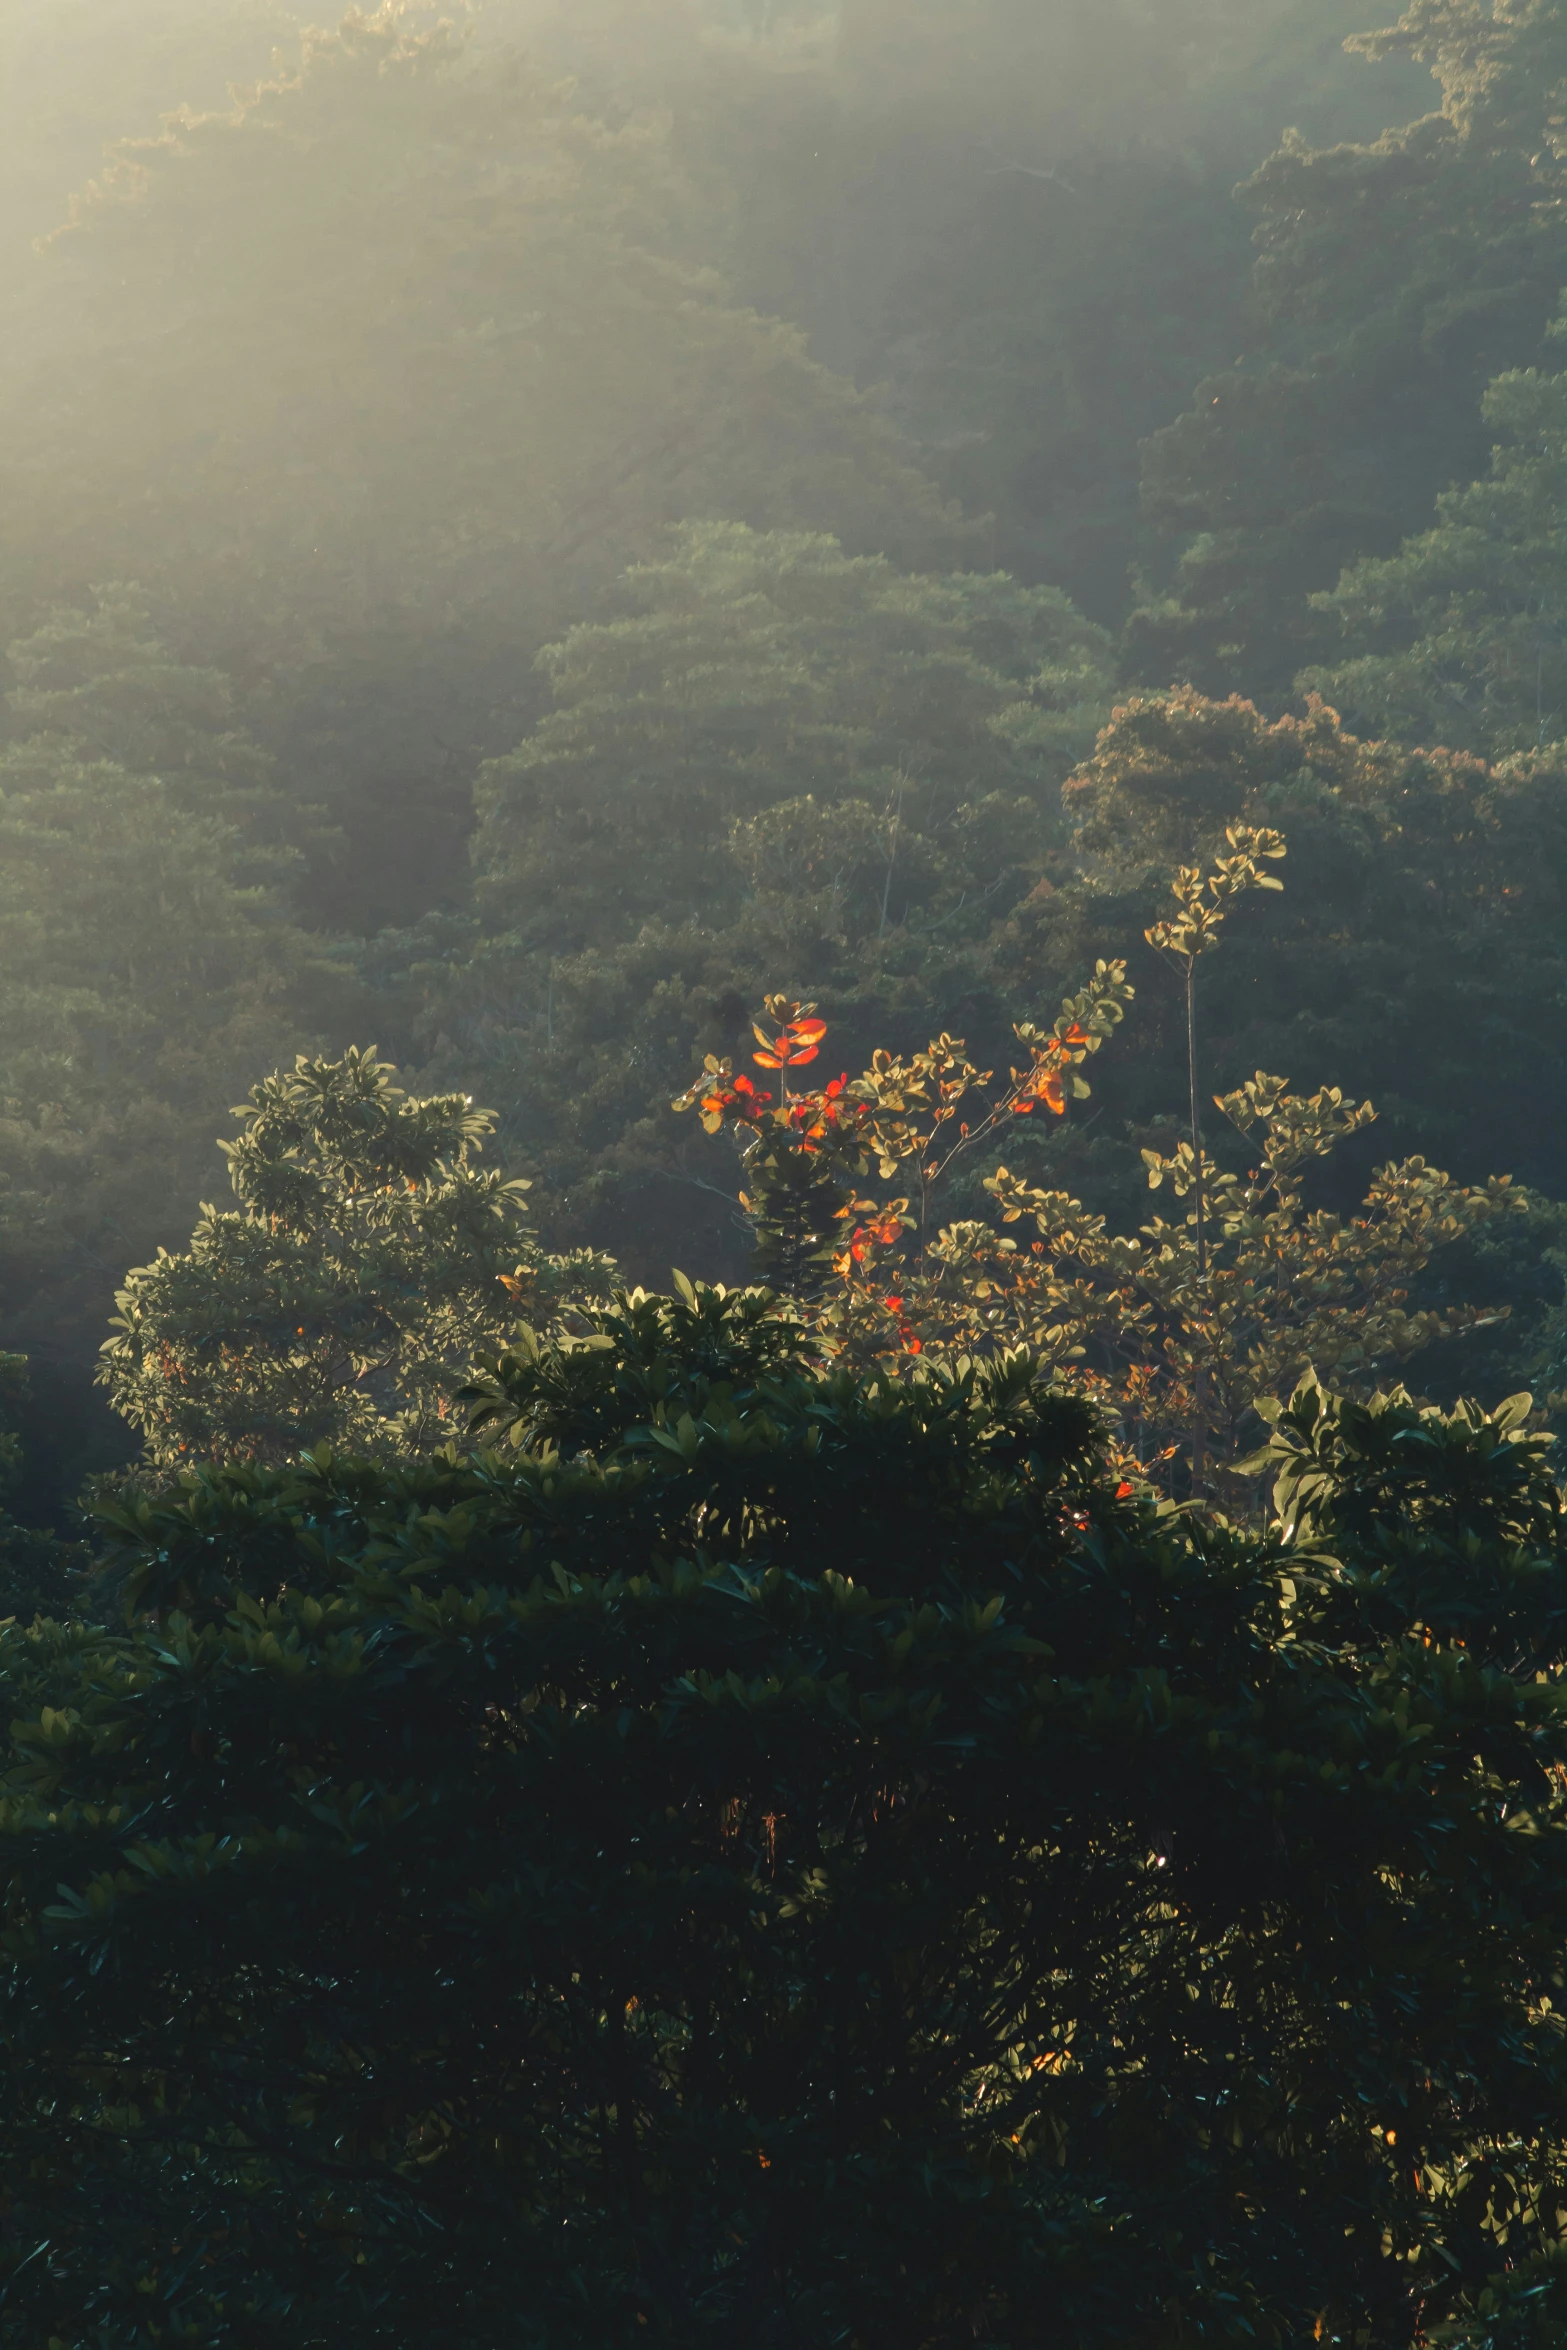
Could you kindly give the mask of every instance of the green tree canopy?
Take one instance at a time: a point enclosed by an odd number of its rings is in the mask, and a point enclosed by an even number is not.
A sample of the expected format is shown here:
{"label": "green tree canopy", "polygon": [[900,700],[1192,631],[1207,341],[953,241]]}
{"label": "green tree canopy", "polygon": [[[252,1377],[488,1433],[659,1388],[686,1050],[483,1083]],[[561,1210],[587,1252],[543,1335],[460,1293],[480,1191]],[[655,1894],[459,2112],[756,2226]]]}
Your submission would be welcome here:
{"label": "green tree canopy", "polygon": [[1307,601],[1360,555],[1387,556],[1429,521],[1436,492],[1479,471],[1485,455],[1478,405],[1485,385],[1503,371],[1537,362],[1567,263],[1554,113],[1567,62],[1567,13],[1558,0],[1414,1],[1396,29],[1355,42],[1366,53],[1424,62],[1438,78],[1442,108],[1366,144],[1316,149],[1292,134],[1243,191],[1257,215],[1256,313],[1235,366],[1200,383],[1185,414],[1150,440],[1143,487],[1151,515],[1183,553],[1170,592],[1147,595],[1129,626],[1128,649],[1135,673],[1154,685],[1179,676],[1209,690],[1284,697],[1299,668],[1332,640]]}
{"label": "green tree canopy", "polygon": [[[989,880],[962,857],[963,834],[995,794],[1025,829],[1012,862],[1021,879],[1036,865],[1046,795],[1091,742],[1109,692],[1108,640],[1056,590],[1024,588],[1003,575],[907,576],[881,557],[852,557],[831,537],[759,532],[733,523],[685,525],[669,555],[626,576],[627,617],[578,627],[540,657],[557,705],[513,758],[490,764],[479,781],[476,852],[481,900],[496,927],[558,955],[623,938],[650,917],[722,916],[736,892],[732,828],[782,804],[858,802],[887,825],[902,799],[911,872],[892,899],[893,914]],[[808,893],[828,876],[808,852],[780,884]],[[920,884],[919,837],[926,835],[947,871]],[[863,929],[868,913],[863,894],[852,915]]]}
{"label": "green tree canopy", "polygon": [[544,38],[598,100],[666,105],[691,176],[708,191],[709,248],[744,298],[807,327],[813,352],[858,383],[881,385],[936,481],[986,522],[988,559],[1024,579],[1057,583],[1101,621],[1125,613],[1128,564],[1150,551],[1138,504],[1138,445],[1184,407],[1193,385],[1247,346],[1248,224],[1231,191],[1275,147],[1282,122],[1299,123],[1318,144],[1370,136],[1423,106],[1430,85],[1419,68],[1393,64],[1373,73],[1341,52],[1344,37],[1370,20],[1359,0],[848,0],[831,10],[791,0],[578,0]]}
{"label": "green tree canopy", "polygon": [[[440,1080],[473,1085],[501,1107],[507,1134],[560,1192],[624,1176],[668,1186],[673,1147],[666,1104],[688,1075],[691,1052],[729,1041],[764,988],[794,983],[856,1007],[887,997],[928,1005],[1041,873],[1059,831],[1059,781],[1092,742],[1111,695],[1107,639],[1056,590],[1027,588],[1002,575],[908,574],[820,535],[765,533],[729,523],[685,525],[664,558],[629,573],[621,617],[580,626],[542,656],[557,704],[517,752],[480,774],[475,860],[482,929],[453,950],[449,930],[435,924],[397,949]],[[690,1236],[672,1230],[663,1245],[678,1258]]]}
{"label": "green tree canopy", "polygon": [[302,856],[295,825],[265,757],[237,722],[226,680],[172,659],[135,590],[108,589],[84,609],[58,608],[9,651],[8,738],[0,743],[0,1266],[7,1331],[29,1351],[50,1359],[90,1348],[126,1257],[148,1252],[189,1218],[214,1167],[211,1138],[218,1116],[255,1069],[336,1022],[349,990],[290,921],[290,886]]}
{"label": "green tree canopy", "polygon": [[157,137],[124,141],[36,265],[49,274],[50,313],[0,404],[9,544],[0,589],[19,613],[88,579],[136,576],[181,615],[180,653],[244,676],[294,785],[348,822],[358,854],[333,885],[337,905],[367,926],[461,872],[461,823],[448,850],[428,838],[432,778],[450,815],[476,758],[515,741],[530,711],[517,671],[675,520],[701,512],[838,531],[847,542],[921,560],[951,561],[967,539],[889,423],[848,385],[809,360],[798,332],[737,305],[688,251],[682,228],[694,200],[669,144],[645,115],[612,129],[504,44],[476,45],[420,10],[387,1],[304,38],[297,60],[220,112],[178,114]]}
{"label": "green tree canopy", "polygon": [[1378,1102],[1382,1135],[1471,1179],[1510,1171],[1552,1192],[1562,1149],[1549,1110],[1567,1042],[1559,908],[1567,878],[1561,790],[1551,761],[1493,767],[1470,754],[1360,738],[1320,703],[1275,723],[1239,697],[1219,702],[1185,690],[1128,699],[1065,790],[1076,853],[1054,892],[1019,905],[994,948],[995,970],[1013,1002],[1046,1001],[1101,956],[1128,955],[1139,1008],[1103,1077],[1107,1109],[1142,1129],[1180,1104],[1186,1061],[1174,982],[1134,942],[1165,910],[1170,868],[1210,856],[1232,822],[1276,827],[1289,838],[1289,886],[1283,899],[1236,912],[1221,969],[1202,987],[1210,1076],[1225,1091],[1262,1069],[1297,1070]]}
{"label": "green tree canopy", "polygon": [[277,1462],[321,1441],[405,1456],[447,1442],[453,1432],[449,1400],[454,1381],[527,1310],[549,1322],[566,1305],[610,1292],[614,1269],[603,1259],[542,1256],[525,1224],[524,1183],[473,1163],[494,1118],[462,1096],[409,1098],[373,1053],[353,1050],[334,1063],[305,1058],[251,1090],[239,1139],[223,1145],[239,1209],[204,1208],[189,1247],[129,1273],[100,1375],[117,1410],[141,1432],[149,1460],[170,1468],[184,1458]]}
{"label": "green tree canopy", "polygon": [[1531,370],[1503,376],[1491,386],[1482,405],[1486,421],[1503,436],[1493,453],[1490,477],[1446,492],[1437,500],[1438,524],[1389,558],[1362,561],[1346,572],[1336,589],[1315,598],[1319,609],[1336,617],[1351,652],[1337,664],[1307,670],[1300,683],[1329,696],[1357,721],[1403,739],[1447,741],[1494,757],[1559,741],[1567,730],[1567,402],[1567,376]]}
{"label": "green tree canopy", "polygon": [[536,1356],[532,1410],[550,1448],[383,1468],[322,1455],[283,1471],[197,1471],[104,1513],[128,1626],[0,1633],[14,1705],[0,1831],[8,1885],[3,2264],[9,2323],[33,2339],[316,2345],[611,2344],[753,2340],[897,2350],[914,2340],[1144,2342],[1173,2326],[1212,2341],[1515,2340],[1553,2316],[1561,2102],[1562,1735],[1552,1672],[1563,1654],[1562,1501],[1516,1415],[1422,1416],[1398,1399],[1323,1442],[1314,1391],[1281,1421],[1280,1471],[1306,1472],[1334,1554],[1156,1512],[1105,1474],[1088,1412],[1032,1383],[1028,1361],[895,1389],[810,1372],[755,1298],[624,1299],[585,1348]]}

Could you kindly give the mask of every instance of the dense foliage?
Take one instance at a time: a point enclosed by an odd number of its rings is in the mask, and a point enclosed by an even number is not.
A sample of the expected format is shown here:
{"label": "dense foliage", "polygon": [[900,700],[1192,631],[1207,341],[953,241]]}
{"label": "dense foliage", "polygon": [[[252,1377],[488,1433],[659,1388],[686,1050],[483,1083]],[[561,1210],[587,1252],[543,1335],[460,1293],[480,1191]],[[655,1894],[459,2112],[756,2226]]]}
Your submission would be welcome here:
{"label": "dense foliage", "polygon": [[[1567,65],[1561,0],[1420,0],[1381,31],[1344,0],[689,0],[486,0],[444,22],[427,0],[388,0],[307,34],[278,0],[50,0],[0,25],[0,276],[12,329],[0,358],[3,924],[8,1012],[0,1089],[0,1339],[30,1357],[29,1491],[50,1514],[120,1445],[89,1388],[97,1340],[127,1266],[179,1245],[220,1173],[211,1138],[261,1071],[380,1037],[417,1091],[493,1103],[504,1174],[526,1176],[549,1243],[602,1248],[658,1283],[673,1262],[738,1274],[746,1240],[668,1103],[773,990],[820,1003],[851,1062],[960,1033],[983,1066],[1100,960],[1127,958],[1138,1007],[1094,1108],[1048,1172],[1119,1234],[1134,1229],[1136,1152],[1169,1149],[1181,1107],[1177,1006],[1141,944],[1174,862],[1214,851],[1230,821],[1287,829],[1299,881],[1281,925],[1239,920],[1207,1029],[1213,1085],[1230,1093],[1264,1067],[1376,1099],[1388,1144],[1476,1182],[1515,1171],[1538,1196],[1529,1248],[1553,1246],[1562,1062],[1554,314],[1567,271],[1554,92]],[[1170,708],[1196,818],[1153,845],[1133,776]],[[1545,1310],[1510,1241],[1466,1265],[1475,1294]],[[1290,736],[1314,685],[1345,715]],[[1346,1150],[1336,1206],[1370,1169]]]}
{"label": "dense foliage", "polygon": [[1559,548],[1564,514],[1567,377],[1531,369],[1498,378],[1482,402],[1485,421],[1505,436],[1494,451],[1490,478],[1442,493],[1436,527],[1407,543],[1396,556],[1359,562],[1318,604],[1338,617],[1348,641],[1361,649],[1337,667],[1307,673],[1307,678],[1351,712],[1366,712],[1377,726],[1402,737],[1543,753],[1567,730],[1567,615]]}
{"label": "dense foliage", "polygon": [[1169,593],[1145,601],[1132,622],[1128,650],[1150,683],[1177,674],[1209,689],[1281,694],[1323,638],[1309,604],[1356,557],[1393,554],[1402,535],[1423,528],[1437,491],[1480,470],[1486,445],[1478,405],[1489,378],[1539,361],[1567,264],[1557,93],[1567,64],[1567,16],[1557,0],[1413,0],[1396,27],[1362,34],[1353,45],[1370,56],[1402,55],[1429,67],[1437,80],[1440,106],[1368,143],[1321,148],[1292,133],[1243,191],[1257,218],[1254,328],[1234,366],[1201,382],[1185,415],[1151,439],[1145,482],[1152,509],[1184,550]]}
{"label": "dense foliage", "polygon": [[[1185,1204],[1123,1236],[1066,1191],[1040,1186],[1001,1163],[974,1188],[973,1177],[1019,1118],[1060,1117],[1091,1093],[1081,1068],[1115,1032],[1130,994],[1123,965],[1102,965],[1048,1028],[1024,1023],[1014,1031],[1022,1062],[1001,1082],[946,1034],[905,1059],[879,1051],[860,1077],[791,1081],[790,1071],[817,1059],[827,1027],[808,1007],[770,998],[754,1060],[777,1074],[778,1093],[715,1059],[675,1108],[698,1108],[709,1135],[728,1130],[740,1147],[757,1272],[788,1294],[825,1357],[904,1374],[914,1361],[992,1360],[1020,1350],[1105,1410],[1127,1470],[1203,1493],[1214,1471],[1239,1471],[1263,1400],[1315,1368],[1363,1386],[1384,1368],[1494,1318],[1467,1303],[1424,1309],[1413,1301],[1419,1279],[1439,1251],[1529,1213],[1530,1203],[1504,1178],[1467,1190],[1418,1157],[1380,1167],[1353,1217],[1309,1205],[1306,1186],[1322,1162],[1377,1115],[1332,1087],[1304,1099],[1264,1072],[1213,1103],[1254,1164],[1238,1174],[1210,1156],[1202,1127],[1194,996],[1188,987],[1191,1132],[1172,1151],[1142,1150],[1148,1188]],[[1190,868],[1178,875],[1179,916],[1149,933],[1164,953],[1187,956],[1189,983],[1199,954],[1215,946],[1230,903],[1250,887],[1278,886],[1258,865],[1286,853],[1276,836],[1231,830],[1232,852],[1210,877]],[[518,1367],[511,1357],[497,1371],[502,1393]]]}
{"label": "dense foliage", "polygon": [[457,1376],[524,1313],[551,1326],[573,1307],[612,1293],[614,1266],[586,1251],[563,1257],[540,1252],[526,1223],[526,1182],[474,1164],[494,1119],[463,1096],[409,1099],[375,1055],[354,1050],[335,1063],[305,1059],[252,1089],[238,1140],[223,1144],[238,1210],[205,1207],[188,1249],[129,1272],[99,1375],[117,1410],[141,1435],[148,1460],[173,1468],[184,1455],[208,1461],[284,1461],[323,1441],[403,1458],[442,1444],[451,1436],[450,1393]]}
{"label": "dense foliage", "polygon": [[474,859],[481,929],[456,969],[419,970],[426,941],[409,941],[410,977],[430,990],[422,1032],[444,1040],[438,1064],[507,1096],[511,1121],[556,1187],[604,1178],[613,1156],[635,1171],[669,1159],[665,1101],[689,1068],[693,1045],[728,1040],[763,986],[835,979],[843,992],[871,1000],[895,972],[906,994],[928,1001],[964,941],[980,940],[1039,880],[1056,831],[1060,784],[1109,712],[1110,644],[1055,590],[1023,588],[1005,576],[908,577],[880,558],[849,558],[833,540],[729,525],[687,527],[666,559],[629,574],[621,617],[580,627],[540,656],[556,705],[522,746],[479,774]]}
{"label": "dense foliage", "polygon": [[1554,1668],[1563,1651],[1562,1502],[1516,1411],[1445,1419],[1397,1398],[1355,1413],[1306,1388],[1280,1420],[1275,1450],[1297,1526],[1287,1545],[1159,1512],[1104,1468],[1088,1412],[1034,1383],[1026,1360],[899,1385],[810,1369],[796,1328],[756,1296],[627,1300],[575,1349],[538,1351],[514,1394],[532,1449],[382,1469],[320,1453],[284,1470],[198,1470],[102,1512],[127,1629],[41,1626],[0,1636],[16,1708],[0,1820],[7,1875],[3,2324],[17,2342],[323,2344],[754,2342],[1140,2342],[1175,2329],[1215,2342],[1550,2338],[1561,2094],[1562,1742]]}
{"label": "dense foliage", "polygon": [[12,0],[0,33],[0,1553],[0,2350],[602,2350],[646,2342],[785,2350],[1559,2350],[1566,2329],[1567,1509],[1550,1433],[1567,1421],[1567,416],[1567,0],[1415,0],[1382,28],[1353,0],[382,0],[309,30],[284,0]]}

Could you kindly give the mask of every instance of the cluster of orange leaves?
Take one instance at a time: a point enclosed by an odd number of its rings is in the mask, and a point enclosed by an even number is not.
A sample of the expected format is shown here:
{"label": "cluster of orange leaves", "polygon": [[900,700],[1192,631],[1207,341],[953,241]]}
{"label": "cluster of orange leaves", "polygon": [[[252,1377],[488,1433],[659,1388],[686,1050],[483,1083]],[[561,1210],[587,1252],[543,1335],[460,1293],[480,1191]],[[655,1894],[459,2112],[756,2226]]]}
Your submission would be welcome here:
{"label": "cluster of orange leaves", "polygon": [[[786,1127],[795,1146],[807,1153],[819,1151],[826,1143],[847,1140],[870,1119],[870,1107],[849,1096],[846,1071],[818,1092],[788,1098],[773,1115]],[[748,1126],[756,1126],[772,1108],[774,1097],[743,1072],[731,1075],[726,1069],[714,1072],[707,1090],[699,1096],[698,1106],[705,1131],[717,1133],[727,1118]]]}
{"label": "cluster of orange leaves", "polygon": [[[964,1093],[989,1083],[990,1072],[974,1070],[943,1037],[951,1073],[933,1045],[926,1082],[935,1082],[928,1134],[906,1124],[902,1102],[895,1102],[891,1128],[877,1088],[885,1055],[852,1089],[846,1071],[815,1091],[791,1093],[786,1075],[781,1102],[725,1061],[708,1058],[706,1074],[675,1107],[698,1106],[704,1130],[714,1135],[729,1123],[758,1132],[765,1123],[782,1130],[791,1146],[803,1153],[826,1152],[863,1171],[866,1153],[881,1157],[884,1176],[896,1158],[915,1156],[926,1182],[938,1179],[944,1163],[936,1145],[943,1128],[949,1129]],[[908,1313],[891,1266],[877,1273],[880,1256],[903,1245],[909,1227],[905,1201],[888,1204],[851,1197],[840,1213],[843,1220],[858,1219],[832,1263],[842,1281],[866,1295],[891,1278],[894,1288],[875,1302],[893,1319],[904,1352],[922,1354],[925,1342]],[[1027,1115],[1040,1105],[1057,1117],[1066,1114],[1070,1069],[1098,1041],[1075,1019],[1060,1034],[1041,1038],[1027,1031],[1032,1063],[1024,1070],[1013,1069],[1006,1096],[984,1110],[978,1134],[990,1132],[1008,1115]],[[758,1068],[787,1072],[816,1062],[828,1027],[810,1006],[771,996],[764,1017],[753,1023]],[[957,1129],[957,1149],[969,1145],[972,1129],[965,1123]]]}
{"label": "cluster of orange leaves", "polygon": [[1053,1041],[1058,1059],[1037,1062],[1011,1103],[1013,1114],[1030,1114],[1037,1104],[1042,1104],[1057,1116],[1065,1115],[1066,1097],[1063,1073],[1071,1050],[1089,1045],[1090,1038],[1075,1021],[1062,1038]]}
{"label": "cluster of orange leaves", "polygon": [[827,1023],[817,1018],[794,1018],[771,1031],[753,1021],[753,1032],[761,1048],[752,1056],[760,1066],[777,1069],[808,1064],[817,1058],[821,1040],[827,1032]]}
{"label": "cluster of orange leaves", "polygon": [[[901,1200],[886,1209],[864,1199],[852,1198],[838,1213],[843,1221],[860,1215],[871,1220],[856,1222],[843,1250],[833,1258],[834,1271],[846,1282],[852,1282],[857,1273],[874,1275],[877,1253],[901,1246],[910,1223],[902,1211],[907,1203]],[[904,1312],[905,1300],[897,1294],[886,1294],[879,1302],[896,1321],[900,1341],[906,1353],[917,1355],[923,1352],[923,1340]]]}
{"label": "cluster of orange leaves", "polygon": [[871,1113],[868,1106],[846,1095],[848,1081],[846,1071],[816,1094],[799,1097],[790,1102],[787,1109],[787,1120],[799,1148],[808,1153],[820,1150],[828,1141],[840,1141],[866,1123]]}
{"label": "cluster of orange leaves", "polygon": [[772,1094],[759,1089],[745,1073],[730,1075],[726,1069],[719,1072],[709,1090],[701,1096],[698,1104],[704,1130],[716,1134],[727,1115],[747,1123],[754,1123],[772,1102]]}

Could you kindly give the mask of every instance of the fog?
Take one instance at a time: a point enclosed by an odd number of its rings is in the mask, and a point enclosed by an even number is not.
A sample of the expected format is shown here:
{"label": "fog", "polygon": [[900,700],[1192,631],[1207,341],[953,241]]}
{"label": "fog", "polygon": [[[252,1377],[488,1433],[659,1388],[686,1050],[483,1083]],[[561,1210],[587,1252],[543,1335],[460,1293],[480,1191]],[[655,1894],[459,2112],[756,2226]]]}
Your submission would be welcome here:
{"label": "fog", "polygon": [[[1561,735],[1562,651],[1547,550],[1562,491],[1548,469],[1496,481],[1491,450],[1536,446],[1554,392],[1563,217],[1546,100],[1549,24],[1466,49],[1460,11],[1430,7],[1387,38],[1352,0],[496,0],[359,10],[326,24],[264,0],[12,0],[0,25],[0,619],[8,653],[0,791],[0,1323],[33,1365],[27,1441],[43,1509],[125,1442],[90,1386],[117,1284],[222,1191],[230,1104],[294,1054],[375,1041],[415,1085],[471,1090],[553,1241],[609,1249],[637,1276],[744,1273],[744,1223],[667,1104],[769,991],[833,1003],[847,1053],[956,1023],[999,1039],[1120,927],[1140,953],[1156,876],[1134,810],[1089,843],[1070,813],[1098,733],[1130,694],[1240,695],[1269,727],[1325,693],[1356,738],[1539,767]],[[1534,860],[1516,970],[1555,954],[1537,830],[1493,867],[1376,864],[1316,810],[1292,874],[1290,960],[1258,963],[1215,1012],[1214,1082],[1284,1054],[1302,1077],[1381,1091],[1387,1144],[1439,1151],[1458,1174],[1557,1178],[1559,1013],[1525,1005],[1474,927]],[[1152,996],[1093,1132],[1063,1145],[1076,1183],[1123,1221],[1135,1203],[1098,1154],[1178,1111],[1185,1072]],[[1440,898],[1444,970],[1472,951],[1493,975],[1472,1018],[1350,950],[1416,919]],[[1285,786],[1258,771],[1190,792],[1217,824]]]}

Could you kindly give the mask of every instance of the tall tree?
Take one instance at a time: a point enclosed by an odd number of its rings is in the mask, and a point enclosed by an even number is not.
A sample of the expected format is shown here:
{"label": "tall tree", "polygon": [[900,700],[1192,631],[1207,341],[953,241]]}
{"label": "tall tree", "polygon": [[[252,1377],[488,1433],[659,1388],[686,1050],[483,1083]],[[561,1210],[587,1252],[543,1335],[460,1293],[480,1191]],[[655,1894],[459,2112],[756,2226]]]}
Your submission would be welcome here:
{"label": "tall tree", "polygon": [[1272,723],[1251,703],[1182,692],[1129,697],[1065,790],[1073,846],[1052,872],[1058,886],[1018,904],[992,947],[997,983],[1019,1005],[1051,998],[1100,957],[1127,954],[1140,1010],[1104,1079],[1106,1118],[1126,1118],[1140,1142],[1187,1108],[1182,1003],[1171,977],[1129,943],[1165,913],[1170,868],[1197,864],[1221,848],[1229,824],[1268,825],[1288,835],[1290,886],[1282,899],[1238,907],[1228,922],[1223,978],[1208,998],[1209,1084],[1228,1092],[1260,1069],[1300,1069],[1356,1095],[1373,1095],[1399,1152],[1418,1152],[1470,1180],[1509,1170],[1552,1193],[1563,1144],[1554,1120],[1555,1072],[1567,1054],[1567,982],[1559,930],[1567,866],[1562,794],[1550,763],[1489,765],[1471,754],[1357,737],[1324,705]]}
{"label": "tall tree", "polygon": [[[579,627],[540,656],[557,705],[512,758],[489,765],[479,781],[476,853],[481,903],[495,927],[557,955],[623,937],[652,916],[709,915],[734,893],[733,828],[810,796],[825,816],[854,801],[888,828],[900,806],[906,870],[889,902],[897,919],[933,895],[921,842],[961,836],[989,803],[1025,828],[1012,863],[1020,881],[1038,861],[1039,826],[1061,780],[1092,740],[1110,692],[1107,640],[1056,590],[1023,588],[1004,575],[906,576],[883,558],[853,557],[830,537],[756,532],[733,523],[686,525],[663,560],[634,568],[625,579],[626,618]],[[856,928],[884,893],[866,884],[849,855],[843,889]],[[968,872],[961,854],[945,863],[980,884],[981,848]]]}

